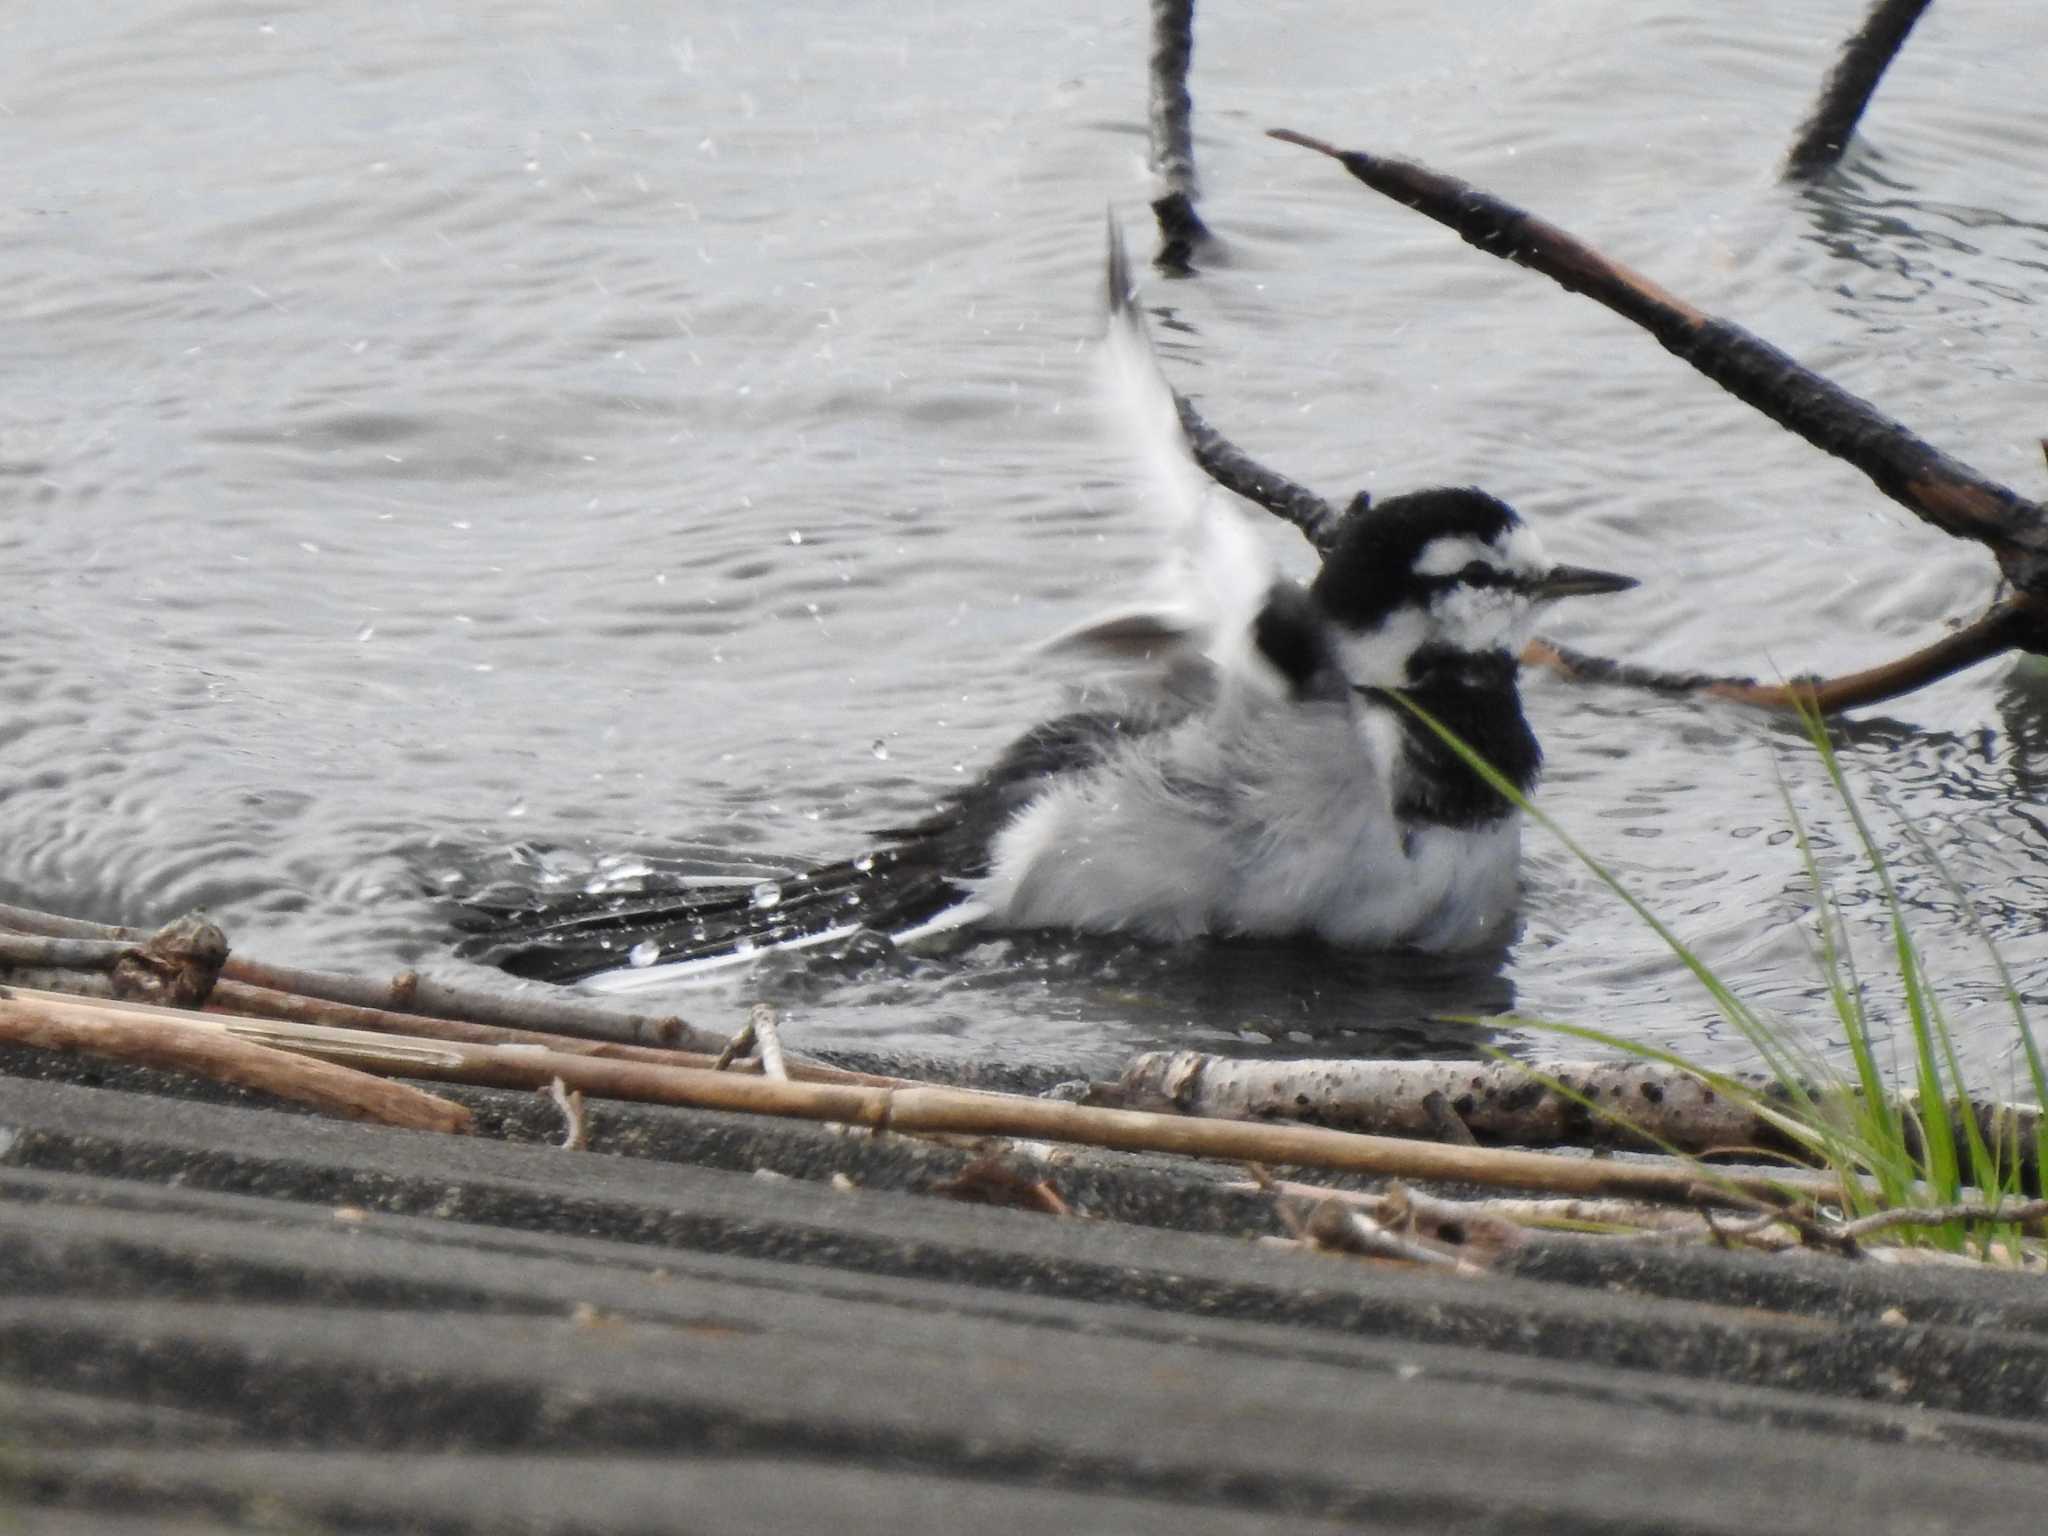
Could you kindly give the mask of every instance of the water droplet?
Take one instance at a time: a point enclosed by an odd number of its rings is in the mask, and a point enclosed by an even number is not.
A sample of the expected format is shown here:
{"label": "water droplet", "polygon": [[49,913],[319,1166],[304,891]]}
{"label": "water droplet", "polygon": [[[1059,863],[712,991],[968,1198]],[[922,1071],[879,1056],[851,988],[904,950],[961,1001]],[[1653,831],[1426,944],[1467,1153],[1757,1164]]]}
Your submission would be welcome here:
{"label": "water droplet", "polygon": [[803,542],[803,536],[801,532],[793,529],[788,535],[789,541],[792,545],[801,545]]}
{"label": "water droplet", "polygon": [[861,854],[852,861],[853,867],[856,871],[863,873],[872,872],[877,858],[873,852]]}
{"label": "water droplet", "polygon": [[514,802],[505,813],[508,818],[521,818],[527,813],[527,803],[523,797]]}
{"label": "water droplet", "polygon": [[636,968],[643,968],[653,965],[659,958],[661,952],[659,942],[650,938],[635,945],[628,953],[629,964]]}
{"label": "water droplet", "polygon": [[778,906],[782,898],[782,894],[779,884],[772,880],[765,880],[754,886],[749,894],[754,907],[761,910],[767,910]]}
{"label": "water droplet", "polygon": [[884,740],[878,738],[873,743],[871,749],[872,755],[878,760],[889,760],[890,754],[887,746]]}
{"label": "water droplet", "polygon": [[737,956],[745,956],[753,954],[759,948],[753,938],[742,936],[733,942],[732,953]]}

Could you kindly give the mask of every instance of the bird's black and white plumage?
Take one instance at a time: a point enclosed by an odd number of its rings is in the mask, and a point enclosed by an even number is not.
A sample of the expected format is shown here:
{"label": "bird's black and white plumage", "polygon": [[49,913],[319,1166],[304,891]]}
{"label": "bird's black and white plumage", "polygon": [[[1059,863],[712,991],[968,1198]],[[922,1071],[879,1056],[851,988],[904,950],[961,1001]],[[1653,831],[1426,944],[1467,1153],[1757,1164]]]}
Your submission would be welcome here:
{"label": "bird's black and white plumage", "polygon": [[885,833],[871,853],[774,882],[648,894],[581,896],[500,916],[462,948],[525,975],[624,986],[877,930],[900,940],[963,924],[1123,933],[1164,942],[1214,936],[1314,936],[1342,946],[1453,949],[1485,943],[1506,925],[1517,893],[1518,812],[1388,693],[1399,689],[1526,791],[1534,785],[1541,753],[1521,710],[1516,663],[1540,605],[1559,596],[1623,590],[1629,579],[1551,563],[1533,531],[1504,503],[1474,487],[1424,490],[1351,513],[1311,584],[1284,581],[1237,498],[1210,483],[1192,459],[1112,231],[1103,379],[1123,436],[1135,446],[1147,499],[1170,518],[1173,551],[1158,600],[1072,631],[1056,644],[1143,658],[1155,677],[1137,703],[1057,718],[1026,733],[982,777],[917,824]]}

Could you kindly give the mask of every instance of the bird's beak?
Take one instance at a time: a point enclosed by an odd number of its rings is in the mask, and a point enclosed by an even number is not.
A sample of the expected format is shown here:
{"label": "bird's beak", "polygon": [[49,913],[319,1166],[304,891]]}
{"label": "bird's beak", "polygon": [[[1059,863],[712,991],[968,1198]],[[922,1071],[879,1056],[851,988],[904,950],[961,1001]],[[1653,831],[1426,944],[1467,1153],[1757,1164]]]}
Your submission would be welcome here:
{"label": "bird's beak", "polygon": [[1545,601],[1571,596],[1617,593],[1640,585],[1635,578],[1589,568],[1559,565],[1534,582],[1530,592],[1537,601]]}

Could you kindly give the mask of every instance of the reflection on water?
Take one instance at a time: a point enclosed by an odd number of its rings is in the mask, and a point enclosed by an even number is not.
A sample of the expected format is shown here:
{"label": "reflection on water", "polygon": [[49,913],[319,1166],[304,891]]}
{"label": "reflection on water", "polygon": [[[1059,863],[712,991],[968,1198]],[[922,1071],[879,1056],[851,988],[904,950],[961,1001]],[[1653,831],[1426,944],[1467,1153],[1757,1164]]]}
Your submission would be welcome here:
{"label": "reflection on water", "polygon": [[[707,866],[849,855],[870,828],[909,821],[1087,679],[1029,648],[1131,588],[1156,552],[1091,422],[1082,349],[1094,325],[1103,203],[1142,224],[1143,8],[833,5],[497,6],[489,16],[139,3],[114,27],[86,9],[31,8],[0,71],[14,148],[0,267],[15,312],[0,431],[0,546],[8,571],[0,896],[144,922],[207,902],[245,951],[332,967],[448,962],[435,869],[572,880],[695,843]],[[2016,120],[2048,22],[2032,9],[1961,1],[1914,44],[1844,172],[1807,191],[1771,175],[1846,22],[1819,0],[1732,18],[1678,4],[1458,4],[1205,12],[1196,83],[1208,214],[1229,258],[1154,293],[1169,370],[1246,449],[1331,495],[1477,481],[1522,508],[1560,558],[1644,575],[1643,590],[1559,620],[1559,639],[1652,664],[1759,673],[1846,670],[1913,647],[1986,599],[1990,564],[1694,378],[1642,336],[1258,134],[1270,122],[1436,163],[1548,216],[1831,374],[2002,481],[2038,485],[2048,282],[2035,131]],[[1523,928],[1505,953],[1447,962],[1221,944],[1168,951],[1002,937],[901,966],[773,973],[674,1000],[723,1024],[761,987],[788,1006],[792,1040],[1102,1066],[1140,1045],[1199,1042],[1242,1051],[1465,1049],[1456,1017],[1522,1009],[1743,1060],[1681,967],[1552,839],[1530,835]],[[1784,807],[1790,796],[1858,934],[1881,938],[1882,895],[1812,754],[1782,722],[1532,678],[1528,708],[1550,760],[1543,803],[1740,988],[1821,1036],[1812,903]],[[1990,665],[1853,727],[1843,750],[1982,1073],[2007,1059],[1997,972],[1921,842],[1947,864],[2029,996],[2048,992],[2041,685]],[[1298,573],[1307,551],[1277,528],[1274,546]]]}

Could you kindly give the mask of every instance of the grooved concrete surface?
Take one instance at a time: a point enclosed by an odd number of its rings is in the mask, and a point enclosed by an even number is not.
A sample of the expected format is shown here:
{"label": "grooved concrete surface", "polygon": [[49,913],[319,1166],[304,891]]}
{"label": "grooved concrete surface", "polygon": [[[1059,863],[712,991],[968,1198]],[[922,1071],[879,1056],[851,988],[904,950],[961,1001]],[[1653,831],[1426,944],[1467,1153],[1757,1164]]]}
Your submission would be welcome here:
{"label": "grooved concrete surface", "polygon": [[0,1533],[275,1531],[1078,1531],[2035,1532],[2048,1489],[2048,1288],[2029,1278],[1711,1255],[1542,1253],[1476,1279],[1259,1247],[1271,1210],[1187,1168],[1128,1158],[1084,1158],[1053,1177],[1090,1218],[1062,1220],[936,1198],[962,1153],[731,1117],[599,1104],[591,1153],[546,1146],[551,1112],[524,1096],[471,1093],[486,1135],[452,1139],[321,1121],[154,1077],[0,1056]]}

